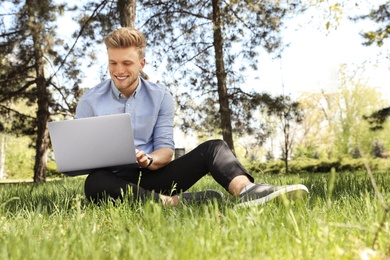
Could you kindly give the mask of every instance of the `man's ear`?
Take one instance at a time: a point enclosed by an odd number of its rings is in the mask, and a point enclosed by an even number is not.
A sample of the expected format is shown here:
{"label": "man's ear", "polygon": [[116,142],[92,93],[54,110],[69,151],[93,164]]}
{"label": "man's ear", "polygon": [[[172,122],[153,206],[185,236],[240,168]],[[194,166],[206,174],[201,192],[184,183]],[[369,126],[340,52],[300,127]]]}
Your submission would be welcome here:
{"label": "man's ear", "polygon": [[146,59],[144,58],[143,57],[140,61],[141,71],[143,69],[146,64]]}

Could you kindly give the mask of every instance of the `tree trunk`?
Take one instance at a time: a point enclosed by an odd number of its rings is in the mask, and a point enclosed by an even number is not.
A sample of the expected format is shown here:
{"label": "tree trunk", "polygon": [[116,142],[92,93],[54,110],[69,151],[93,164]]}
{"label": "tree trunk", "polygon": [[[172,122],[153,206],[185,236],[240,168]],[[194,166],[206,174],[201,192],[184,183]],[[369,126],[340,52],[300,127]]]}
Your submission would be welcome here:
{"label": "tree trunk", "polygon": [[235,154],[231,122],[231,114],[227,92],[226,77],[226,73],[224,63],[223,46],[222,25],[221,19],[220,0],[212,0],[213,7],[214,41],[214,45],[216,65],[216,70],[218,89],[218,93],[220,109],[221,125],[223,139],[228,145],[234,154]]}
{"label": "tree trunk", "polygon": [[46,169],[48,149],[49,140],[48,127],[49,114],[48,109],[48,95],[46,87],[46,84],[43,72],[43,64],[39,64],[37,65],[40,75],[37,79],[38,110],[37,115],[37,121],[38,125],[36,145],[36,151],[34,171],[34,182],[46,182]]}
{"label": "tree trunk", "polygon": [[120,19],[120,23],[122,27],[128,27],[135,28],[136,8],[136,0],[118,0],[117,4],[117,8],[119,13]]}
{"label": "tree trunk", "polygon": [[31,31],[33,42],[33,48],[35,60],[36,83],[38,104],[37,119],[37,129],[36,150],[34,170],[34,182],[46,182],[46,169],[48,149],[49,139],[48,129],[49,111],[48,93],[46,86],[46,81],[44,71],[44,63],[42,47],[44,46],[43,36],[45,35],[44,24],[38,20],[40,17],[40,11],[35,9],[44,7],[44,3],[40,3],[40,1],[27,0],[26,2],[29,12]]}
{"label": "tree trunk", "polygon": [[5,134],[3,131],[1,141],[0,158],[0,179],[2,179],[4,178],[5,166],[6,153],[5,150],[5,143],[6,139]]}
{"label": "tree trunk", "polygon": [[[122,27],[126,27],[135,28],[136,12],[136,0],[118,0],[117,4],[117,8],[120,18],[120,23]],[[140,74],[141,77],[147,80],[149,79],[149,76],[143,71],[141,71]]]}
{"label": "tree trunk", "polygon": [[286,138],[285,141],[285,156],[284,154],[285,159],[284,157],[285,163],[285,168],[286,172],[284,173],[289,174],[289,166],[288,162],[289,158],[289,154],[290,150],[289,152],[288,142],[289,142],[288,138],[288,134],[284,137]]}
{"label": "tree trunk", "polygon": [[285,173],[288,174],[289,174],[289,158],[291,150],[291,142],[292,142],[290,134],[291,134],[291,132],[290,123],[288,118],[288,114],[283,113],[282,123],[283,127],[284,141],[284,159],[283,157],[285,164]]}

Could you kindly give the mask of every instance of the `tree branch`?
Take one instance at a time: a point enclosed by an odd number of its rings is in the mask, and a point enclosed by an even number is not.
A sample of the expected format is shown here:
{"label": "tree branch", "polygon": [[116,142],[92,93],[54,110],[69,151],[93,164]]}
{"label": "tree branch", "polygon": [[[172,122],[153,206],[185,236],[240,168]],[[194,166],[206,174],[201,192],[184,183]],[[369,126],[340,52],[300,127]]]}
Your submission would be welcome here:
{"label": "tree branch", "polygon": [[79,39],[82,35],[85,29],[89,24],[94,17],[99,13],[99,9],[104,8],[104,6],[110,1],[108,0],[103,0],[95,9],[92,14],[88,19],[83,25],[80,30],[77,36],[75,41],[63,60],[62,61],[59,67],[55,73],[51,76],[49,80],[50,80],[57,75],[57,73],[61,70],[70,54],[72,53]]}

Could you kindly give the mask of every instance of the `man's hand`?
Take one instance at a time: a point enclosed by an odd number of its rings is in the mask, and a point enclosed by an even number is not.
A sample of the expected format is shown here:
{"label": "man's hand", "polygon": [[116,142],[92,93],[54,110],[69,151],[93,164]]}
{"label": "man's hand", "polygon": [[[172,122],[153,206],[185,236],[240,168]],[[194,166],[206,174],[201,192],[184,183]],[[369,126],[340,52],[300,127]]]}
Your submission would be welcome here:
{"label": "man's hand", "polygon": [[150,164],[151,160],[152,159],[149,159],[145,152],[141,150],[136,149],[136,158],[138,163],[141,168],[146,168]]}
{"label": "man's hand", "polygon": [[148,165],[151,161],[147,156],[145,152],[141,150],[136,149],[136,158],[138,163],[141,168],[146,168],[146,167],[150,170],[156,170],[166,165],[170,162],[172,161],[173,154],[173,150],[169,148],[161,148],[157,150],[156,150],[149,154],[153,159],[153,160],[152,164]]}

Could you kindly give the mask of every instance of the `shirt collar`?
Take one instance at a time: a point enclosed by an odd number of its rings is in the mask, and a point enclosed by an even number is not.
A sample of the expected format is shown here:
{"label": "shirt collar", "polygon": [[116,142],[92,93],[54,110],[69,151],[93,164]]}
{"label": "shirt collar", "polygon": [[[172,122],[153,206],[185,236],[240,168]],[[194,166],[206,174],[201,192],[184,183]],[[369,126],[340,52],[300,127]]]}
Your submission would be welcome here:
{"label": "shirt collar", "polygon": [[[113,81],[111,79],[111,88],[113,92],[115,97],[119,100],[121,98],[125,98],[125,97],[116,87]],[[138,91],[139,92],[141,90],[142,86],[142,81],[140,76],[139,78],[138,85],[135,90],[133,94],[132,93],[133,98],[135,98]]]}

